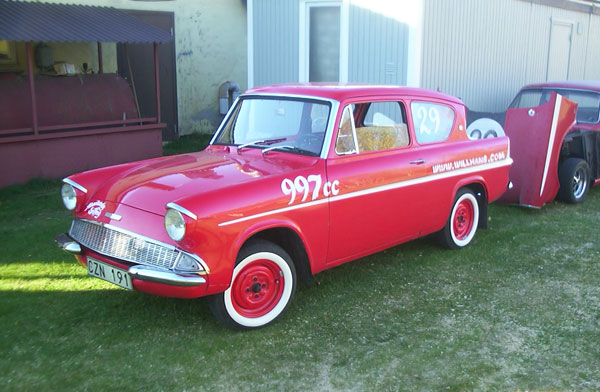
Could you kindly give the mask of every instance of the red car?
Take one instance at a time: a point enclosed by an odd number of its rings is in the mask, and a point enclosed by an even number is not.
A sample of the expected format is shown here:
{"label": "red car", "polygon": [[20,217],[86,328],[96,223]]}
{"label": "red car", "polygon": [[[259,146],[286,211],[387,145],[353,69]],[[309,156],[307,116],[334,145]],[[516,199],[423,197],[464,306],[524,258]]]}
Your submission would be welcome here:
{"label": "red car", "polygon": [[[578,203],[583,201],[591,185],[596,184],[600,181],[600,81],[566,81],[564,82],[551,82],[527,85],[522,88],[511,104],[506,116],[506,132],[513,142],[515,162],[511,172],[511,179],[517,188],[527,187],[533,177],[543,175],[542,188],[537,199],[530,197],[528,203],[537,206],[553,200],[555,196],[566,203]],[[516,196],[510,201],[517,201],[516,193],[518,189],[512,189]],[[544,189],[549,189],[547,195],[542,194]],[[508,193],[505,197],[511,199],[512,194]],[[523,150],[517,151],[517,144]],[[547,113],[545,122],[543,112]],[[532,190],[539,190],[534,186]]]}
{"label": "red car", "polygon": [[297,278],[310,283],[312,274],[436,231],[443,245],[455,249],[469,245],[478,228],[487,222],[487,204],[497,199],[506,190],[511,161],[507,137],[471,141],[466,135],[465,108],[460,100],[440,93],[411,88],[384,86],[302,84],[261,87],[249,90],[235,102],[207,148],[201,152],[125,164],[76,174],[65,179],[61,192],[65,206],[75,214],[69,233],[57,236],[57,243],[87,267],[88,274],[123,287],[158,295],[184,298],[207,297],[211,310],[220,321],[232,328],[254,328],[269,324],[284,312],[293,296]]}

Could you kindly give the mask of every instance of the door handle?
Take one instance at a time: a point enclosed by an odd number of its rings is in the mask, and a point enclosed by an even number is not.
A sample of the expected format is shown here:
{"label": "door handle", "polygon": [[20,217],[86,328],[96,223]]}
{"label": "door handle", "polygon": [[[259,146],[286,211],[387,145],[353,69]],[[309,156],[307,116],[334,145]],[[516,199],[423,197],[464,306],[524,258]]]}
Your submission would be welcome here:
{"label": "door handle", "polygon": [[424,159],[416,159],[414,160],[409,161],[410,164],[419,165],[426,163]]}

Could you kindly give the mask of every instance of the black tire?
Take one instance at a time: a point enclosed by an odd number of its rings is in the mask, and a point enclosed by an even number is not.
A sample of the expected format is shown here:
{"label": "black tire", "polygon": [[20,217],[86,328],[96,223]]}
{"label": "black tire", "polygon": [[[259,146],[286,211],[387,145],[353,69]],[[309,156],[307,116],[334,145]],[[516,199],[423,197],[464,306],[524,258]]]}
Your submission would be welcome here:
{"label": "black tire", "polygon": [[560,186],[558,194],[558,199],[566,203],[575,204],[582,202],[584,200],[590,185],[591,178],[589,165],[585,160],[578,158],[568,158],[559,166],[559,180]]}
{"label": "black tire", "polygon": [[295,267],[288,253],[279,246],[270,241],[260,240],[253,240],[242,247],[239,253],[232,276],[231,286],[224,292],[208,297],[208,304],[215,317],[226,326],[233,329],[250,329],[263,327],[275,321],[287,308],[294,294],[296,285],[296,274]]}
{"label": "black tire", "polygon": [[479,215],[479,203],[475,194],[468,188],[462,188],[457,194],[449,217],[443,229],[438,234],[438,239],[441,245],[450,249],[458,249],[466,246],[471,242],[474,237],[478,227]]}

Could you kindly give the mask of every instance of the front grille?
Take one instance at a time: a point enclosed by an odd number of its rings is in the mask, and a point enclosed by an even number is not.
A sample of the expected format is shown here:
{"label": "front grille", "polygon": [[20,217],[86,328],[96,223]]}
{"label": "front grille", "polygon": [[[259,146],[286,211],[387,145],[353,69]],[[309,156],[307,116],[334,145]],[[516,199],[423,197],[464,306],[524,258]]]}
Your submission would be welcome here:
{"label": "front grille", "polygon": [[179,253],[177,250],[166,245],[161,245],[135,235],[126,233],[91,221],[74,220],[69,233],[71,237],[82,245],[94,251],[107,256],[134,263],[154,266],[169,269],[173,267]]}

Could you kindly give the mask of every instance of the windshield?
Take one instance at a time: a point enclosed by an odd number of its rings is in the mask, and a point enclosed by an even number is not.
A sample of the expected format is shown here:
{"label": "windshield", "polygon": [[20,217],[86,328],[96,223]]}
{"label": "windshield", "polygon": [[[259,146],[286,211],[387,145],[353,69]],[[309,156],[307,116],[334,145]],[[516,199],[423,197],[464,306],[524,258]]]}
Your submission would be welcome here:
{"label": "windshield", "polygon": [[247,148],[260,148],[264,151],[277,150],[306,155],[319,156],[322,148],[330,111],[330,104],[323,101],[304,99],[296,99],[261,97],[244,97],[237,105],[214,144],[236,145],[238,149]]}
{"label": "windshield", "polygon": [[577,103],[578,105],[576,121],[580,123],[597,123],[600,119],[600,94],[586,91],[562,89],[527,89],[521,91],[514,99],[510,106],[512,108],[527,108],[537,106],[547,102],[550,98],[551,92],[553,91]]}

